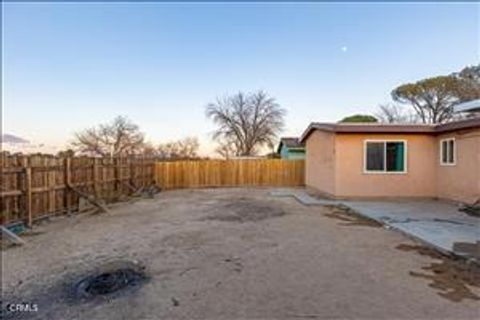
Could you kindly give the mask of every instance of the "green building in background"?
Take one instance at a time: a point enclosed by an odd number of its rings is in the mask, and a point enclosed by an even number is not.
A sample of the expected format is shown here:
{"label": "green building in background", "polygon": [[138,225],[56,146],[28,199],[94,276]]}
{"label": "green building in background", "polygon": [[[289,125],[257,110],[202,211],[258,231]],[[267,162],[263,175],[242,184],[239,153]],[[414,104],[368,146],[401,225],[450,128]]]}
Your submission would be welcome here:
{"label": "green building in background", "polygon": [[305,145],[300,142],[298,138],[290,137],[283,137],[280,141],[277,151],[282,159],[290,160],[294,160],[305,159]]}

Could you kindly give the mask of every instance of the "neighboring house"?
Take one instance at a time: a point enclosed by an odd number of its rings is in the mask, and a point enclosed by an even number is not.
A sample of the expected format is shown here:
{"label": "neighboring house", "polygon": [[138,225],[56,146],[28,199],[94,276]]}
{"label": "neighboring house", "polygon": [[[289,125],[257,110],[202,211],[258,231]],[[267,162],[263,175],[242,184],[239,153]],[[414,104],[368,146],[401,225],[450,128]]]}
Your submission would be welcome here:
{"label": "neighboring house", "polygon": [[306,185],[334,198],[415,197],[442,198],[463,202],[472,203],[480,198],[480,117],[438,125],[374,124],[348,124],[312,123],[306,130],[300,140],[306,143]]}
{"label": "neighboring house", "polygon": [[300,142],[298,138],[290,137],[283,137],[280,141],[277,151],[282,159],[294,160],[301,159],[305,159],[305,145]]}
{"label": "neighboring house", "polygon": [[454,111],[457,112],[480,112],[480,99],[476,99],[478,100],[474,100],[458,104],[454,107]]}

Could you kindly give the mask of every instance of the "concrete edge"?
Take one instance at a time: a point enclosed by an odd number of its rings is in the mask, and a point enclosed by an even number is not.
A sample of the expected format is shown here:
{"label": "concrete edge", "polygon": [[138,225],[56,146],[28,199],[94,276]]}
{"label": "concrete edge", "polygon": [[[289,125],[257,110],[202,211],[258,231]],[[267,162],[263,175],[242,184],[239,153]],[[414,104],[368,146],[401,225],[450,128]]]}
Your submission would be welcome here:
{"label": "concrete edge", "polygon": [[420,243],[435,250],[441,254],[449,257],[458,258],[464,260],[468,263],[474,263],[480,266],[480,261],[474,257],[467,255],[463,255],[455,252],[451,250],[448,250],[437,245],[413,234],[405,231],[391,224],[384,220],[368,216],[353,208],[347,204],[343,201],[339,200],[319,200],[315,199],[316,202],[307,203],[303,201],[303,199],[296,194],[292,192],[288,193],[283,193],[279,194],[269,193],[273,196],[280,197],[293,197],[297,201],[302,204],[308,206],[313,206],[317,205],[324,206],[335,206],[340,207],[342,206],[349,209],[355,214],[367,219],[375,221],[381,225],[384,229],[391,230],[398,232],[410,239]]}
{"label": "concrete edge", "polygon": [[464,260],[468,263],[474,263],[480,266],[480,261],[474,257],[468,255],[464,255],[457,253],[452,250],[448,250],[411,233],[409,233],[391,224],[384,220],[368,216],[349,206],[348,204],[342,203],[342,205],[346,207],[356,214],[368,219],[373,220],[381,224],[384,229],[391,230],[395,231],[402,234],[408,238],[415,241],[423,244],[435,250],[441,254],[445,256],[456,258]]}

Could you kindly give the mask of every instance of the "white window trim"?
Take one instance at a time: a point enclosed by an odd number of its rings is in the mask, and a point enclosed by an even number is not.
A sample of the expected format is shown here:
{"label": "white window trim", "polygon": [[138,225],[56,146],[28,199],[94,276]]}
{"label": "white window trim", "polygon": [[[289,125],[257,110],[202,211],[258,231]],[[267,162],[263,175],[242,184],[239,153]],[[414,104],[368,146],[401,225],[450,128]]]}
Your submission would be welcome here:
{"label": "white window trim", "polygon": [[[365,139],[364,142],[364,149],[363,151],[364,155],[363,160],[364,164],[363,165],[363,173],[366,174],[408,174],[408,147],[407,140],[401,139]],[[404,151],[404,171],[387,171],[386,166],[386,142],[403,142],[405,150]],[[367,170],[367,144],[370,142],[382,142],[385,144],[384,153],[384,170]]]}
{"label": "white window trim", "polygon": [[[454,137],[450,137],[450,138],[441,139],[439,142],[439,155],[440,165],[443,166],[454,166],[456,165],[457,151],[457,146],[456,141]],[[443,161],[443,142],[447,142],[449,141],[453,141],[453,161],[452,163],[446,162]],[[448,159],[448,155],[447,153],[447,157]]]}

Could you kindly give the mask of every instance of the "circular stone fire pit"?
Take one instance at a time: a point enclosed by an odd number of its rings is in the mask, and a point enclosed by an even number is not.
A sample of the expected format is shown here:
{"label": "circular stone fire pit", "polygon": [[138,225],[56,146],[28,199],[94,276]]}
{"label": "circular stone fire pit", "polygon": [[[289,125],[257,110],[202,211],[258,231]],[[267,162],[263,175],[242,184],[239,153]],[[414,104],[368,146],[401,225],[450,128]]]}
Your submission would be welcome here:
{"label": "circular stone fire pit", "polygon": [[139,287],[147,278],[144,272],[144,268],[135,263],[116,263],[102,268],[98,271],[82,279],[75,284],[74,289],[74,296],[78,299],[89,299],[101,296],[110,296],[122,292],[130,292],[134,289]]}

